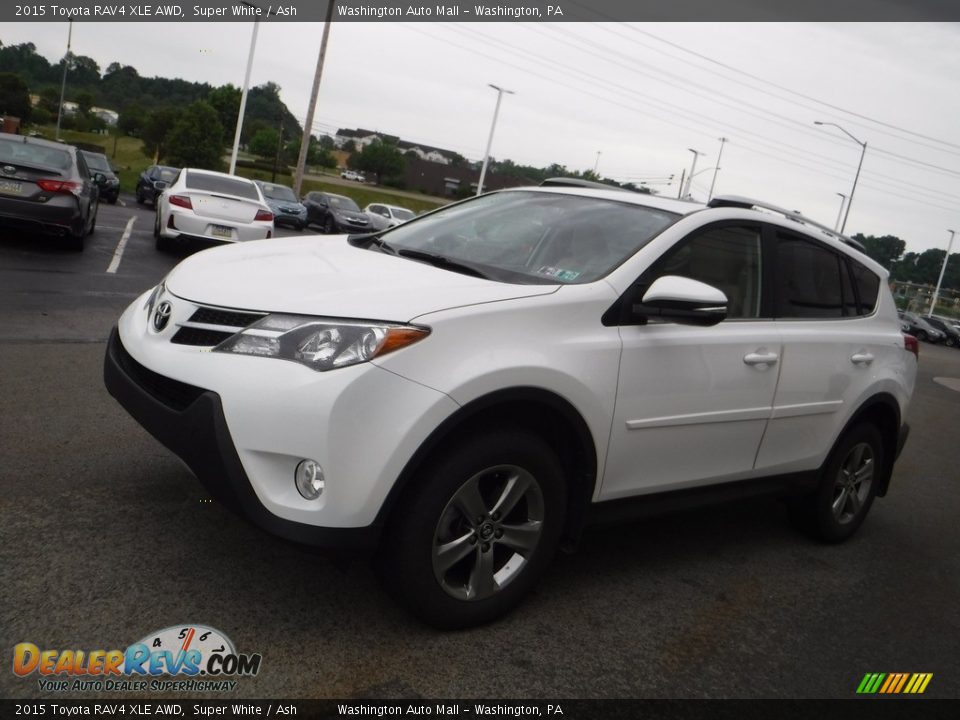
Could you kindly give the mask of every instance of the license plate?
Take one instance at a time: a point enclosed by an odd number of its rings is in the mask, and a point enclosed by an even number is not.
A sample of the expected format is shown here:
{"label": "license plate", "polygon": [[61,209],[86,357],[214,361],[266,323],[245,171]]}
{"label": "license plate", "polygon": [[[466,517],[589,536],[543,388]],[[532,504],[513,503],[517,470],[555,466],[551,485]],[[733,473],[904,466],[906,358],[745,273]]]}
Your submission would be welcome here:
{"label": "license plate", "polygon": [[230,227],[218,225],[211,225],[211,235],[216,237],[227,238],[232,238],[232,230]]}
{"label": "license plate", "polygon": [[0,193],[15,195],[19,195],[22,194],[22,183],[8,180],[0,180]]}

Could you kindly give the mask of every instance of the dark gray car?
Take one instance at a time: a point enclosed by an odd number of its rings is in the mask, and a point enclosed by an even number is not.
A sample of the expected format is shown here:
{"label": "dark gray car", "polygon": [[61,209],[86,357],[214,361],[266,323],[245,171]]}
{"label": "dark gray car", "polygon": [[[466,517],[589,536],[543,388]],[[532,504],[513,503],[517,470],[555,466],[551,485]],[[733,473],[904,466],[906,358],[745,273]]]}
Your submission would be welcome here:
{"label": "dark gray car", "polygon": [[83,249],[85,236],[94,231],[99,201],[97,182],[105,178],[99,173],[91,173],[81,152],[75,147],[36,138],[0,133],[0,227],[5,234],[12,232],[44,234],[65,239],[71,248],[78,251]]}
{"label": "dark gray car", "polygon": [[362,212],[353,200],[345,196],[316,191],[308,193],[304,200],[307,211],[307,224],[319,225],[325,233],[330,234],[342,232],[349,233],[364,233],[372,230],[370,220],[366,214]]}

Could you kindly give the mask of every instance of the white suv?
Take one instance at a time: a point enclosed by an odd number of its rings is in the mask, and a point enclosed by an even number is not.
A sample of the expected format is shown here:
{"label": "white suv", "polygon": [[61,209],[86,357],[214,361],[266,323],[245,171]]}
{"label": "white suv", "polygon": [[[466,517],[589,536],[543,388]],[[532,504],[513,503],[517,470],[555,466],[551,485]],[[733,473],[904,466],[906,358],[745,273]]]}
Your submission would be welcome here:
{"label": "white suv", "polygon": [[785,494],[801,526],[825,541],[841,541],[857,530],[875,497],[884,495],[907,430],[904,419],[917,372],[916,340],[902,334],[884,269],[834,233],[800,216],[740,198],[716,198],[709,207],[625,191],[553,186],[496,192],[454,204],[382,233],[333,239],[310,237],[230,245],[193,255],[126,310],[110,340],[105,363],[106,387],[139,422],[190,466],[215,497],[278,536],[312,544],[373,546],[385,587],[414,613],[437,627],[461,627],[486,622],[508,611],[532,588],[560,544],[573,544],[586,524],[602,516],[766,491]]}

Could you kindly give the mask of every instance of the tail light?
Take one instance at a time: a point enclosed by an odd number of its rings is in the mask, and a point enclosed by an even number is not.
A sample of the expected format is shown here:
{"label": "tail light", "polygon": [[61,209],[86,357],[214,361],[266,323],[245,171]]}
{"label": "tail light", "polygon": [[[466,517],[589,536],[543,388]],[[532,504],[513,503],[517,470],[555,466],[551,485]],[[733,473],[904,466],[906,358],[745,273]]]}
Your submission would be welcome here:
{"label": "tail light", "polygon": [[173,205],[188,209],[193,209],[192,202],[190,197],[182,195],[170,195],[169,200],[170,204]]}
{"label": "tail light", "polygon": [[254,221],[264,221],[266,222],[274,220],[274,216],[272,212],[266,210],[260,209],[255,216]]}
{"label": "tail light", "polygon": [[903,333],[905,348],[908,352],[912,352],[919,361],[919,342],[916,337],[909,334]]}
{"label": "tail light", "polygon": [[62,193],[78,195],[82,192],[82,183],[74,181],[69,181],[42,179],[36,181],[37,186],[44,191],[54,193]]}

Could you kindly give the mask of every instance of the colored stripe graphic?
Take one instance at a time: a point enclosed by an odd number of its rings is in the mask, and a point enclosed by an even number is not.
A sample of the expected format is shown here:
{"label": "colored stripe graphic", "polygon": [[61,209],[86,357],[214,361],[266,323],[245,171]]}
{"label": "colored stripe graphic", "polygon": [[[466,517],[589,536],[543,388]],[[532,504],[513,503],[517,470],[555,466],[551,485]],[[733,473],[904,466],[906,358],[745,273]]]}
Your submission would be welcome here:
{"label": "colored stripe graphic", "polygon": [[863,677],[856,690],[856,694],[923,694],[932,679],[933,673],[867,673]]}

